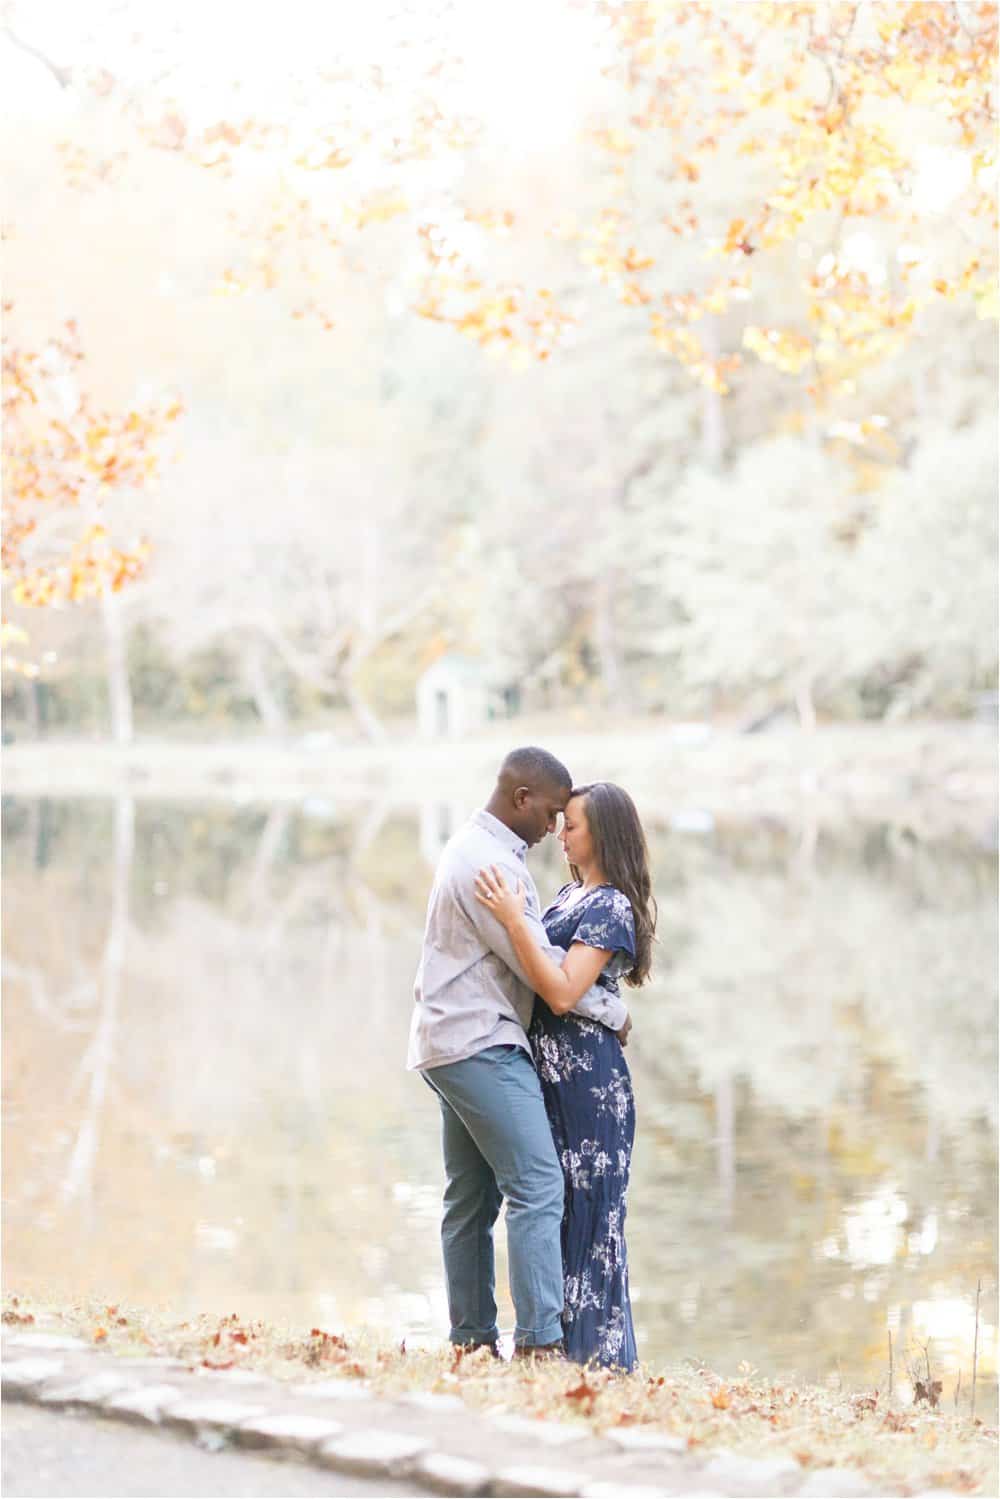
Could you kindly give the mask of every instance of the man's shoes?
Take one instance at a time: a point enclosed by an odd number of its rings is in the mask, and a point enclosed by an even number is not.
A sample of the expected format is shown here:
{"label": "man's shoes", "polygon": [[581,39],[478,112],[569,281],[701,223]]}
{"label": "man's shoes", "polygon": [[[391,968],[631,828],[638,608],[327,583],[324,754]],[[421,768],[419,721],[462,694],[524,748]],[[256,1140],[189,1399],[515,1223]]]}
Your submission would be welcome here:
{"label": "man's shoes", "polygon": [[498,1341],[488,1342],[477,1342],[465,1344],[457,1344],[453,1345],[455,1352],[456,1360],[485,1348],[489,1350],[492,1357],[500,1361],[502,1357]]}
{"label": "man's shoes", "polygon": [[513,1354],[514,1360],[551,1361],[565,1361],[566,1355],[563,1342],[561,1340],[552,1344],[532,1346],[522,1345],[515,1347]]}

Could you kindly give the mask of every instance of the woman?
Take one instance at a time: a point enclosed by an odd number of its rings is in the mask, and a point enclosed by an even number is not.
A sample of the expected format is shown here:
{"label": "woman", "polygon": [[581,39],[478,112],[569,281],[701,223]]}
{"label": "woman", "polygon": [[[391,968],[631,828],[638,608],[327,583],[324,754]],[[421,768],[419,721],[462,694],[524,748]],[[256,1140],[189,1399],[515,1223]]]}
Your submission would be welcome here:
{"label": "woman", "polygon": [[638,987],[649,977],[656,919],[645,840],[634,804],[624,789],[604,781],[574,789],[565,809],[561,840],[572,877],[542,916],[550,943],[568,954],[560,968],[535,943],[523,918],[524,891],[511,891],[496,866],[479,871],[476,895],[506,927],[518,958],[543,1004],[536,1003],[530,1038],[549,1120],[566,1181],[562,1237],[565,1301],[563,1317],[567,1355],[575,1361],[629,1370],[638,1362],[629,1296],[624,1224],[635,1116],[631,1077],[616,1033],[571,1012],[581,994],[595,982],[617,993],[619,979]]}

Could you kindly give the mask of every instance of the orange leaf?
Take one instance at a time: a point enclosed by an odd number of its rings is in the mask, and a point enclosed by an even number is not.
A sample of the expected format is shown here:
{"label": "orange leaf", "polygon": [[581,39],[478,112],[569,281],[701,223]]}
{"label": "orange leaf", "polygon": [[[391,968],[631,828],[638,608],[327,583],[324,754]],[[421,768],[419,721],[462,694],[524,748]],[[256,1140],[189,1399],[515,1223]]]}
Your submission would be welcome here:
{"label": "orange leaf", "polygon": [[594,1388],[588,1385],[585,1377],[582,1377],[579,1385],[567,1391],[565,1395],[565,1399],[583,1402],[586,1401],[592,1403],[597,1392]]}
{"label": "orange leaf", "polygon": [[728,1390],[723,1387],[713,1392],[711,1399],[712,1406],[717,1409],[724,1410],[729,1408],[730,1404],[730,1395]]}
{"label": "orange leaf", "polygon": [[99,1326],[94,1333],[94,1341],[99,1342],[104,1340],[108,1337],[107,1329],[102,1326]]}

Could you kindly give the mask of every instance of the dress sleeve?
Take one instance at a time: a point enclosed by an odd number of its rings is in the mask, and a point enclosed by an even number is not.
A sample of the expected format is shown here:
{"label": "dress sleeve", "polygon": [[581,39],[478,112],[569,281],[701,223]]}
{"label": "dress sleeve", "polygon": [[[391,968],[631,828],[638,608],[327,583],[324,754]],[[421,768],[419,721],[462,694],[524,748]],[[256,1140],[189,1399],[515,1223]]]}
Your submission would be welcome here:
{"label": "dress sleeve", "polygon": [[610,950],[619,957],[610,959],[605,972],[610,974],[630,971],[636,955],[634,918],[630,901],[621,891],[611,888],[601,888],[595,892],[582,913],[573,940],[595,948]]}

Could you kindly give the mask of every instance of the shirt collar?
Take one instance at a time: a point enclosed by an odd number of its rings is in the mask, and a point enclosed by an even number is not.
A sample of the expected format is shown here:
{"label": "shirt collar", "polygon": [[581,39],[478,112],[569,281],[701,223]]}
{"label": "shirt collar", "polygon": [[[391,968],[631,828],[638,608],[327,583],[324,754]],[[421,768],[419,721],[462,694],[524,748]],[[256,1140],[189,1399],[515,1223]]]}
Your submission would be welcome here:
{"label": "shirt collar", "polygon": [[516,835],[508,826],[484,809],[479,809],[472,816],[472,822],[482,828],[493,836],[518,857],[523,858],[528,846],[526,842]]}

